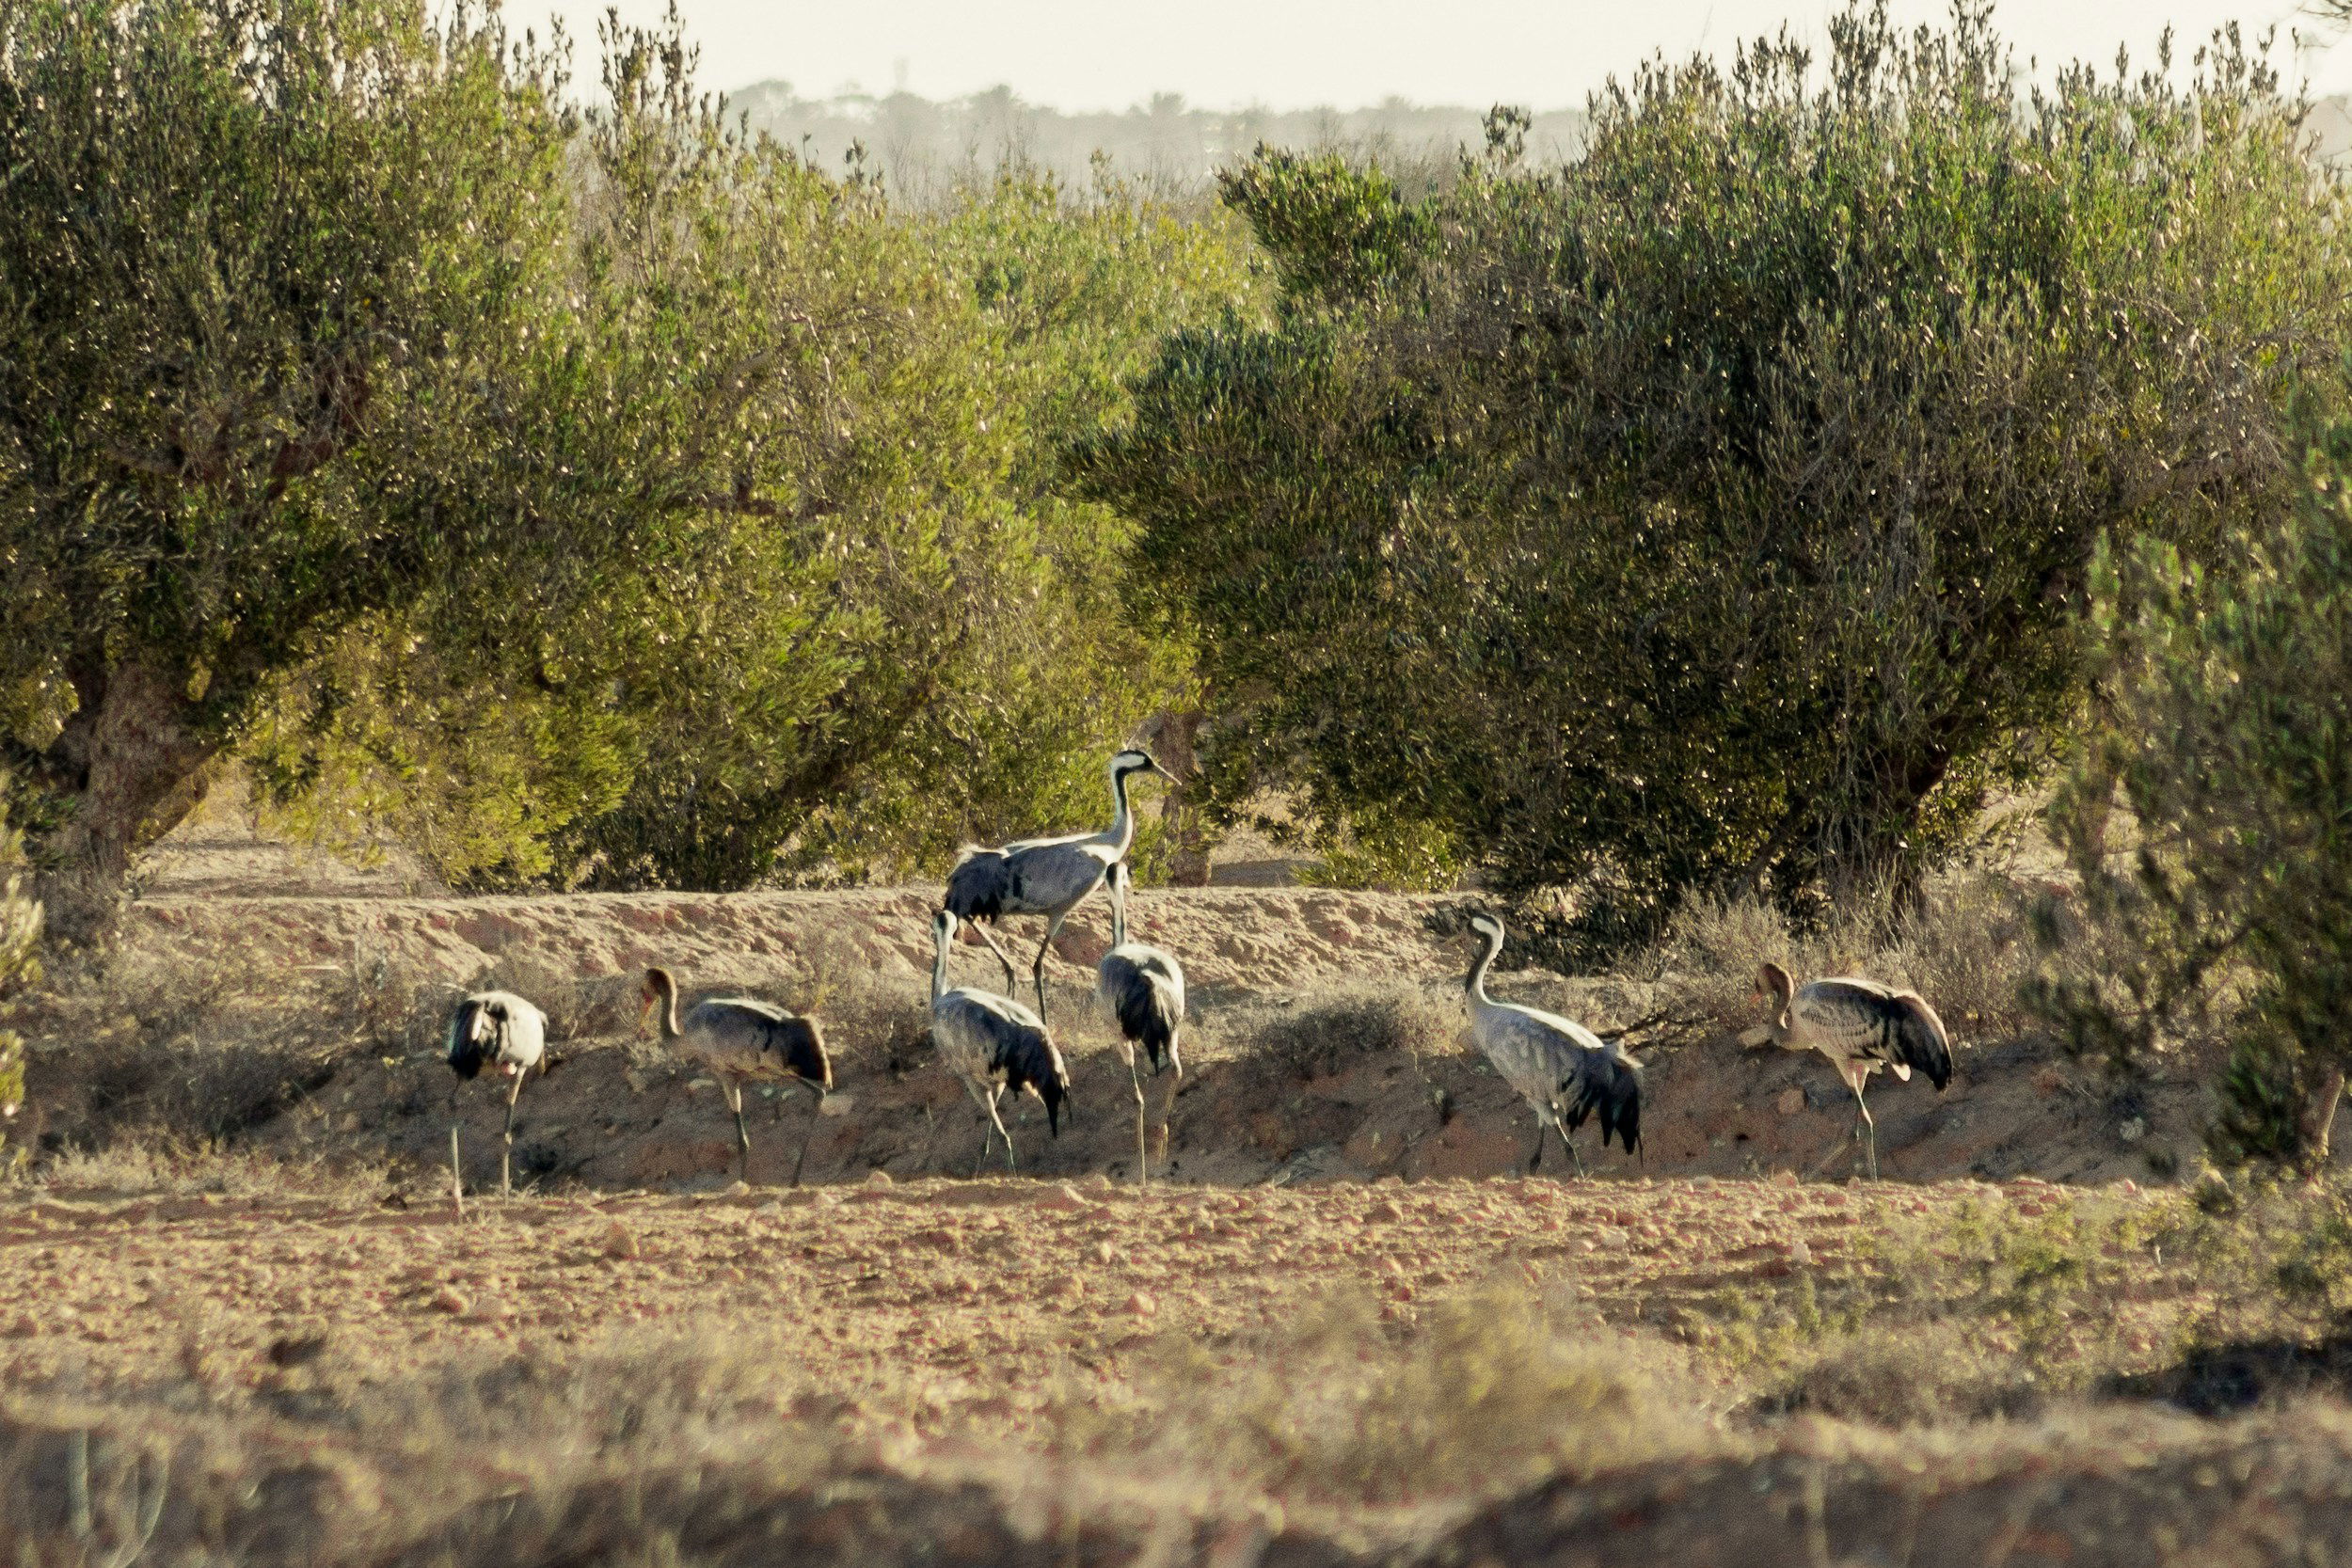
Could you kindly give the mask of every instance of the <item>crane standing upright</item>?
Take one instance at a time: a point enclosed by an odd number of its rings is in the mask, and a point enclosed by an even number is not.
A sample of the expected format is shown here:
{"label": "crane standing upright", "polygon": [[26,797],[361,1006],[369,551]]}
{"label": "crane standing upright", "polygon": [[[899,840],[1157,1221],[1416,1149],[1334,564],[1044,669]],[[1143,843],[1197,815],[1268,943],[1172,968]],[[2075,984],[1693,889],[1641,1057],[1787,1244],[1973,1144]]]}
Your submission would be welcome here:
{"label": "crane standing upright", "polygon": [[1908,1081],[1915,1068],[1926,1072],[1939,1092],[1947,1086],[1954,1070],[1948,1037],[1938,1014],[1918,993],[1851,976],[1816,979],[1799,988],[1781,965],[1766,961],[1757,971],[1755,996],[1772,1001],[1772,1014],[1765,1022],[1742,1032],[1740,1043],[1751,1049],[1772,1045],[1790,1051],[1818,1051],[1831,1060],[1852,1093],[1858,1112],[1852,1136],[1866,1138],[1869,1177],[1878,1180],[1874,1123],[1864,1098],[1867,1080],[1883,1066],[1891,1069],[1899,1080]]}
{"label": "crane standing upright", "polygon": [[996,847],[966,847],[949,875],[943,907],[961,922],[972,923],[1004,967],[1007,992],[1016,985],[1013,965],[986,927],[1009,914],[1042,914],[1049,922],[1031,968],[1041,1022],[1047,1011],[1041,974],[1046,954],[1069,914],[1104,881],[1110,867],[1122,863],[1134,839],[1135,820],[1128,795],[1128,778],[1141,771],[1173,779],[1147,752],[1129,748],[1115,754],[1107,767],[1115,811],[1111,824],[1102,832],[1019,841]]}
{"label": "crane standing upright", "polygon": [[[645,1016],[658,1018],[660,1037],[680,1056],[708,1068],[722,1082],[738,1128],[739,1176],[747,1182],[750,1144],[742,1110],[742,1086],[745,1080],[799,1082],[811,1090],[819,1113],[833,1083],[831,1064],[817,1020],[798,1016],[774,1004],[752,997],[714,997],[696,1002],[680,1017],[676,982],[667,970],[656,966],[646,971],[643,990]],[[795,1163],[790,1185],[797,1186],[816,1126],[813,1120]]]}
{"label": "crane standing upright", "polygon": [[1491,1000],[1484,988],[1486,974],[1503,945],[1504,930],[1500,919],[1480,911],[1470,916],[1469,927],[1486,941],[1465,981],[1473,1037],[1480,1050],[1535,1112],[1536,1138],[1528,1167],[1532,1173],[1540,1164],[1547,1128],[1556,1132],[1581,1176],[1584,1170],[1568,1134],[1597,1112],[1605,1149],[1613,1133],[1629,1153],[1640,1149],[1641,1067],[1618,1043],[1603,1041],[1581,1024],[1541,1009]]}
{"label": "crane standing upright", "polygon": [[[546,1049],[547,1019],[535,1006],[511,991],[486,990],[463,996],[453,1011],[446,1036],[445,1058],[461,1083],[473,1081],[486,1064],[511,1080],[506,1104],[501,1170],[501,1196],[511,1196],[511,1160],[516,1103],[525,1077],[535,1067],[544,1074],[551,1064]],[[463,1196],[458,1122],[454,1114],[455,1091],[453,1086],[451,1140],[453,1195],[462,1218]]]}
{"label": "crane standing upright", "polygon": [[1123,861],[1114,864],[1109,872],[1113,917],[1112,945],[1098,963],[1097,997],[1121,1031],[1120,1052],[1130,1070],[1136,1099],[1139,1185],[1148,1185],[1148,1156],[1145,1132],[1146,1099],[1136,1069],[1136,1048],[1143,1050],[1155,1077],[1168,1069],[1182,1076],[1178,1037],[1185,1013],[1185,980],[1178,959],[1162,948],[1128,940],[1125,909],[1130,872]]}

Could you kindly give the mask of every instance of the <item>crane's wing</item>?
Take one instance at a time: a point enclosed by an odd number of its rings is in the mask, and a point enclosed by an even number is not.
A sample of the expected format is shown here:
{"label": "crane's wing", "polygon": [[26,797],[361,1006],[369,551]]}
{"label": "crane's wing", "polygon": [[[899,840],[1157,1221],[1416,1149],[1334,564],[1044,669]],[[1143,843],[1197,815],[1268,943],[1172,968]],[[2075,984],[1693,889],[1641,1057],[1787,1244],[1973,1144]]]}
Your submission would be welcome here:
{"label": "crane's wing", "polygon": [[1798,991],[1792,1010],[1850,1055],[1887,1064],[1904,1077],[1914,1069],[1925,1071],[1939,1091],[1947,1085],[1953,1070],[1947,1033],[1932,1007],[1916,993],[1857,978],[1835,977],[1811,982]]}
{"label": "crane's wing", "polygon": [[1571,1070],[1558,1085],[1565,1109],[1564,1120],[1571,1130],[1579,1129],[1588,1117],[1598,1116],[1604,1149],[1613,1134],[1627,1152],[1636,1152],[1640,1143],[1641,1069],[1639,1063],[1618,1050],[1606,1048],[1579,1051]]}
{"label": "crane's wing", "polygon": [[1098,966],[1099,990],[1126,1038],[1144,1044],[1155,1073],[1171,1052],[1184,1013],[1184,991],[1181,972],[1167,954],[1137,944],[1125,944],[1107,952]]}
{"label": "crane's wing", "polygon": [[478,1076],[489,1054],[485,1047],[485,1002],[478,996],[469,996],[461,1000],[452,1014],[445,1040],[445,1059],[461,1080],[470,1081]]}
{"label": "crane's wing", "polygon": [[949,873],[943,907],[966,921],[993,920],[1002,914],[1009,887],[1009,859],[1004,849],[966,847]]}

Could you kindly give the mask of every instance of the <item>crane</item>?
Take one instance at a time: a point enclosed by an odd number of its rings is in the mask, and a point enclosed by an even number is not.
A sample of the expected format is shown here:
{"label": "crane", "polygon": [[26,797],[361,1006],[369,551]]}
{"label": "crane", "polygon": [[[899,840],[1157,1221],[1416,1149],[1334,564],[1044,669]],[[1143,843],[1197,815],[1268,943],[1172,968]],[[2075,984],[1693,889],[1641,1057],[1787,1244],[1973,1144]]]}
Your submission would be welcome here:
{"label": "crane", "polygon": [[[994,1136],[1004,1138],[1009,1169],[1017,1169],[1012,1142],[997,1110],[997,1099],[1002,1090],[1034,1093],[1046,1106],[1051,1136],[1058,1137],[1058,1117],[1069,1096],[1070,1082],[1066,1067],[1041,1018],[1016,1000],[972,988],[946,988],[948,955],[960,920],[952,911],[941,910],[933,918],[935,955],[931,988],[932,1038],[942,1057],[984,1113]],[[985,1129],[981,1164],[993,1144],[990,1132]]]}
{"label": "crane", "polygon": [[1535,1112],[1536,1137],[1528,1170],[1539,1166],[1547,1128],[1555,1131],[1581,1176],[1584,1169],[1568,1135],[1597,1112],[1605,1149],[1613,1133],[1629,1153],[1640,1150],[1641,1066],[1616,1042],[1604,1042],[1581,1023],[1540,1009],[1491,1000],[1485,989],[1486,974],[1504,943],[1504,929],[1499,918],[1482,911],[1470,914],[1469,927],[1486,941],[1465,981],[1473,1037],[1480,1050]]}
{"label": "crane", "polygon": [[[534,1067],[544,1074],[553,1065],[546,1050],[547,1019],[535,1006],[514,992],[493,990],[462,996],[453,1011],[446,1035],[446,1059],[460,1083],[473,1081],[486,1064],[511,1080],[507,1100],[501,1168],[501,1195],[511,1196],[511,1160],[516,1103],[525,1078]],[[451,1139],[453,1192],[461,1218],[464,1210],[455,1090],[453,1086]]]}
{"label": "crane", "polygon": [[1134,838],[1135,821],[1128,796],[1128,778],[1141,771],[1173,779],[1147,752],[1130,748],[1114,754],[1107,768],[1115,812],[1110,827],[1099,832],[1019,841],[996,847],[965,847],[949,875],[943,907],[960,921],[972,924],[1004,967],[1007,992],[1015,987],[1014,966],[985,926],[1009,914],[1042,914],[1049,922],[1032,967],[1041,1020],[1047,1011],[1041,975],[1046,953],[1070,913],[1104,880],[1109,867],[1123,861]]}
{"label": "crane", "polygon": [[[761,999],[741,996],[707,998],[696,1002],[680,1016],[676,984],[668,970],[655,966],[646,970],[643,989],[645,1017],[656,1018],[661,1039],[681,1057],[707,1068],[721,1080],[738,1129],[739,1174],[747,1182],[750,1142],[743,1117],[742,1087],[746,1080],[798,1082],[810,1089],[820,1112],[834,1078],[818,1022]],[[791,1184],[797,1187],[815,1127],[814,1120],[794,1164]]]}
{"label": "crane", "polygon": [[1186,1007],[1184,972],[1175,957],[1160,947],[1127,940],[1125,903],[1131,873],[1123,861],[1113,864],[1109,873],[1113,918],[1112,945],[1098,963],[1097,998],[1104,1010],[1117,1022],[1121,1034],[1120,1051],[1130,1071],[1136,1107],[1139,1185],[1148,1185],[1148,1156],[1145,1138],[1146,1099],[1136,1069],[1136,1048],[1140,1046],[1155,1077],[1168,1069],[1182,1076],[1178,1037]]}
{"label": "crane", "polygon": [[1940,1093],[1947,1086],[1953,1071],[1948,1035],[1934,1009],[1915,992],[1850,976],[1816,979],[1799,989],[1780,964],[1766,961],[1757,972],[1754,996],[1772,1001],[1772,1013],[1766,1022],[1742,1032],[1740,1043],[1751,1049],[1771,1045],[1792,1051],[1818,1051],[1831,1060],[1854,1096],[1858,1115],[1852,1136],[1866,1139],[1870,1180],[1878,1180],[1874,1124],[1864,1096],[1868,1076],[1883,1066],[1906,1082],[1915,1069],[1925,1071]]}

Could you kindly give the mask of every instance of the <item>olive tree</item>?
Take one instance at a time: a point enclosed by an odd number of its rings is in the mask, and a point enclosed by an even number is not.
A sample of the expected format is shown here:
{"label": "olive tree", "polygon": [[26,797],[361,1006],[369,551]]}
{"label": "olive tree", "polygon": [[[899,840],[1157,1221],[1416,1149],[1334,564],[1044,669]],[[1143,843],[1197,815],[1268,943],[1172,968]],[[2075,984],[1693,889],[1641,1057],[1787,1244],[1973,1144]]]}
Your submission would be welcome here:
{"label": "olive tree", "polygon": [[1284,781],[1327,817],[1437,832],[1501,884],[1583,887],[1588,937],[1640,933],[1691,890],[1770,889],[1794,908],[1841,891],[1904,886],[1964,841],[1986,792],[2042,770],[2085,694],[2084,594],[2092,546],[2109,529],[2171,538],[2199,552],[2276,501],[2294,468],[2280,428],[2284,388],[2339,336],[2339,200],[2300,152],[2299,112],[2260,60],[2224,38],[2187,74],[2070,71],[2021,102],[2006,49],[1972,9],[1943,30],[1899,35],[1877,10],[1836,17],[1822,60],[1785,40],[1640,73],[1596,101],[1586,151],[1556,170],[1525,167],[1512,116],[1409,222],[1367,217],[1366,205],[1406,199],[1361,171],[1261,161],[1227,185],[1293,286],[1278,326],[1237,324],[1178,335],[1137,391],[1137,420],[1086,457],[1096,491],[1141,518],[1137,607],[1198,636],[1207,677],[1232,712],[1211,768],[1232,793]]}
{"label": "olive tree", "polygon": [[2217,563],[2203,567],[2169,545],[2147,540],[2101,551],[2093,578],[2093,620],[2103,650],[2100,721],[2052,813],[2084,886],[2087,913],[2111,936],[2096,973],[2067,961],[2062,945],[2039,988],[2041,1004],[2084,1045],[2129,1061],[2159,1044],[2162,1030],[2214,1006],[2232,1045],[2213,1142],[2221,1156],[2325,1164],[2331,1122],[2352,1053],[2352,424],[2333,424],[2312,445],[2299,504]]}
{"label": "olive tree", "polygon": [[120,884],[134,848],[178,819],[270,680],[342,626],[413,599],[422,585],[470,580],[473,626],[499,622],[498,566],[524,548],[549,557],[601,548],[553,510],[524,506],[517,492],[457,499],[419,477],[504,418],[512,355],[560,303],[551,262],[563,232],[561,169],[571,128],[553,62],[464,12],[439,25],[405,0],[58,0],[0,8],[0,605],[12,632],[0,655],[0,703],[42,860],[64,883],[101,895]]}

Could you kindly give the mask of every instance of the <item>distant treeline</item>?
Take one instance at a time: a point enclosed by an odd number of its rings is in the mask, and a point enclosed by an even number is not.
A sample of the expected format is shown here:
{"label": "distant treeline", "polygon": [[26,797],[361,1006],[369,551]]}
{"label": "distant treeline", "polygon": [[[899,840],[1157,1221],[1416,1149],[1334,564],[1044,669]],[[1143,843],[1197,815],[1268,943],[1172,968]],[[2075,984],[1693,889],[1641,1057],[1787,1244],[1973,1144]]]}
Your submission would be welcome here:
{"label": "distant treeline", "polygon": [[[1422,105],[1393,97],[1371,107],[1213,110],[1188,105],[1179,94],[1162,93],[1124,112],[1070,113],[1025,102],[1005,86],[953,100],[935,101],[909,92],[804,99],[787,82],[766,81],[730,95],[729,109],[827,168],[838,170],[860,149],[866,168],[909,200],[930,201],[1009,165],[1026,166],[1080,189],[1091,179],[1098,160],[1162,198],[1212,195],[1216,172],[1245,160],[1260,144],[1301,150],[1341,150],[1377,162],[1410,184],[1442,177],[1456,167],[1461,150],[1481,145],[1485,106]],[[1542,162],[1562,162],[1581,148],[1586,119],[1581,108],[1535,113],[1528,134],[1529,154]]]}

